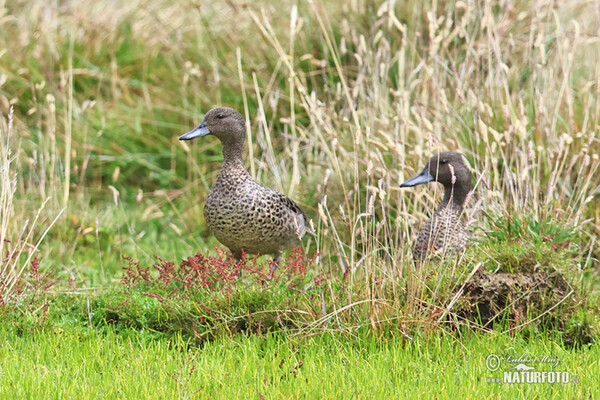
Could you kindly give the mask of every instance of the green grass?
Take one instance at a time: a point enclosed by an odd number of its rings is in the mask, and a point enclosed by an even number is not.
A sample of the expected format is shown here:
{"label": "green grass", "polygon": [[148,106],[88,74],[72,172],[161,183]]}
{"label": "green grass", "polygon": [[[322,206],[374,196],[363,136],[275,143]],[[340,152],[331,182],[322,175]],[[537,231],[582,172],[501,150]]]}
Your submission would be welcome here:
{"label": "green grass", "polygon": [[[0,364],[0,397],[8,399],[37,398],[58,399],[71,398],[86,399],[99,398],[250,398],[304,398],[308,399],[335,398],[440,398],[528,398],[595,398],[599,391],[596,378],[600,372],[600,348],[596,345],[574,351],[557,344],[556,338],[545,336],[530,340],[502,335],[472,335],[462,338],[447,335],[411,341],[400,337],[381,339],[326,334],[304,339],[291,336],[276,335],[226,338],[207,343],[199,348],[189,348],[183,340],[175,338],[170,341],[150,340],[144,333],[130,332],[118,335],[109,328],[100,333],[84,329],[26,331],[19,335],[3,326],[0,330],[0,358],[5,361]],[[560,360],[554,371],[568,371],[570,375],[579,377],[579,383],[559,384],[499,384],[486,382],[486,378],[502,376],[501,370],[514,366],[503,360],[500,371],[490,372],[486,367],[486,359],[491,353],[503,357],[528,355],[532,357],[551,356]],[[543,363],[529,364],[539,371],[551,370],[549,365]]]}

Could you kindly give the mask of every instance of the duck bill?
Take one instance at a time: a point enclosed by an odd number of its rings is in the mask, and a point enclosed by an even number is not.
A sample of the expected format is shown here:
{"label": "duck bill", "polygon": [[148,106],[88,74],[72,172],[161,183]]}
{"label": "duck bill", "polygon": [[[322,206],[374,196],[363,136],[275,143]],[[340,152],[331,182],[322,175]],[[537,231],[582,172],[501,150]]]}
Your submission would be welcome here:
{"label": "duck bill", "polygon": [[427,168],[425,168],[420,174],[406,181],[399,186],[402,187],[412,187],[421,184],[427,183],[433,181],[434,179]]}
{"label": "duck bill", "polygon": [[199,137],[205,136],[210,134],[211,133],[204,122],[201,123],[201,124],[192,130],[186,133],[182,134],[179,138],[179,140],[190,140]]}

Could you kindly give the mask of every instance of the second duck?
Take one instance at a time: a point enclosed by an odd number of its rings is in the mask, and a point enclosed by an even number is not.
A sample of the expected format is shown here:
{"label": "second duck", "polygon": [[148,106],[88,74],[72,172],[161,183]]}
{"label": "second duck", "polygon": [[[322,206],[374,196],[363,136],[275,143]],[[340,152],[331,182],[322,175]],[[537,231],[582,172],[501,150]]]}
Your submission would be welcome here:
{"label": "second duck", "polygon": [[436,154],[428,162],[426,166],[419,175],[402,183],[399,187],[410,187],[434,181],[441,183],[444,187],[444,197],[437,209],[421,229],[417,237],[413,250],[413,256],[416,264],[428,258],[438,259],[449,253],[456,253],[464,248],[467,238],[465,226],[461,219],[465,203],[470,195],[472,189],[471,174],[463,155],[459,153],[449,151]]}

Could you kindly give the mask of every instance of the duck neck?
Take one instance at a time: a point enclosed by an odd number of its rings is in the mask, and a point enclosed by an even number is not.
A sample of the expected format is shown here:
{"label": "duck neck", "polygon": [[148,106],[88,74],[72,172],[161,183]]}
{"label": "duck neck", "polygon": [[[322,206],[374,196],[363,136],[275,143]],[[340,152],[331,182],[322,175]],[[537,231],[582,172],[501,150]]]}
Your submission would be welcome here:
{"label": "duck neck", "polygon": [[243,147],[244,149],[243,141],[235,141],[229,142],[222,143],[223,164],[220,173],[221,178],[226,176],[224,175],[233,174],[238,176],[241,174],[248,174],[243,161]]}
{"label": "duck neck", "polygon": [[233,142],[228,142],[222,143],[223,164],[243,164],[243,142],[235,141],[231,141]]}
{"label": "duck neck", "polygon": [[450,207],[458,212],[462,212],[464,205],[471,190],[470,185],[458,185],[450,185],[445,187],[444,197],[440,205],[439,209]]}

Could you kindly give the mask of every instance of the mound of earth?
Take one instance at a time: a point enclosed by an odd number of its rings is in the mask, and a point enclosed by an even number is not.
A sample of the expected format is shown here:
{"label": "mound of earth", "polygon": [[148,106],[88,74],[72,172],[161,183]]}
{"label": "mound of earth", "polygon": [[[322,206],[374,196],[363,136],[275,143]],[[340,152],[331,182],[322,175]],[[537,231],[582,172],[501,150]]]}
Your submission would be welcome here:
{"label": "mound of earth", "polygon": [[564,276],[557,271],[550,271],[541,268],[531,272],[497,273],[478,271],[466,285],[458,308],[458,315],[469,320],[478,322],[486,326],[496,321],[509,319],[512,326],[519,325],[542,315],[550,322],[569,316],[575,301],[573,291]]}

